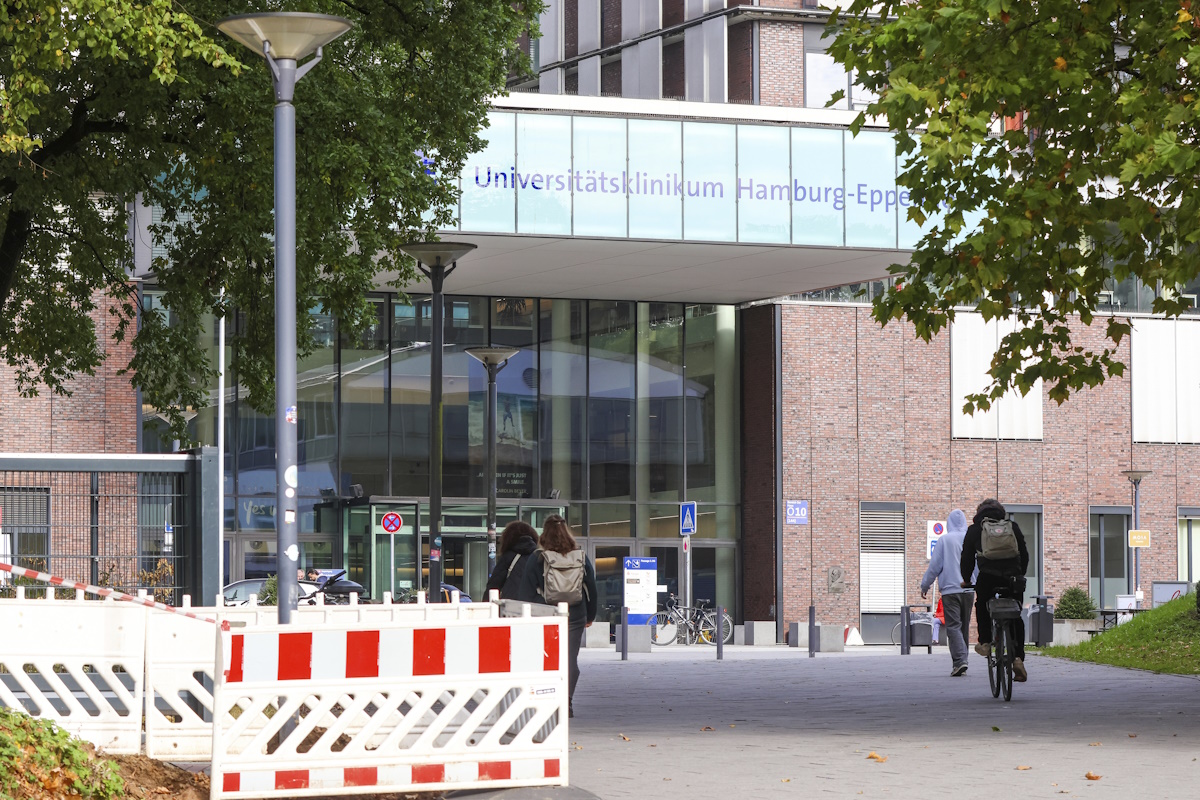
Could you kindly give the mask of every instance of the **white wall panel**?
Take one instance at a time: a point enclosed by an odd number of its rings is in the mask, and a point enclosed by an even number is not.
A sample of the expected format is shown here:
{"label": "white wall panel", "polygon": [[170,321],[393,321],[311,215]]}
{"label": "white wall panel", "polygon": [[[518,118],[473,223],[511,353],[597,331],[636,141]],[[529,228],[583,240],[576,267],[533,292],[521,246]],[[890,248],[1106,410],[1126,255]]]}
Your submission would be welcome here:
{"label": "white wall panel", "polygon": [[904,602],[904,553],[865,553],[860,553],[860,613],[898,613]]}
{"label": "white wall panel", "polygon": [[1176,322],[1172,320],[1138,318],[1133,320],[1130,365],[1133,438],[1136,442],[1174,443],[1177,437],[1176,422]]}
{"label": "white wall panel", "polygon": [[592,96],[597,97],[601,95],[601,60],[599,56],[595,56],[581,60],[578,64],[578,96]]}
{"label": "white wall panel", "polygon": [[1175,322],[1176,332],[1176,369],[1177,439],[1178,443],[1200,444],[1200,321],[1190,320],[1179,320]]}
{"label": "white wall panel", "polygon": [[[1043,415],[1042,381],[1039,379],[1024,397],[1017,389],[1009,390],[998,403],[998,434],[1001,439],[1041,440],[1043,435],[1042,423]],[[1017,329],[1016,320],[997,320],[997,349],[1003,337]]]}
{"label": "white wall panel", "polygon": [[990,366],[990,360],[996,349],[997,327],[995,322],[985,322],[981,314],[959,312],[951,326],[951,401],[952,437],[996,439],[998,435],[998,410],[995,403],[988,411],[976,411],[971,417],[963,413],[963,405],[967,395],[981,392],[991,382],[987,372]]}
{"label": "white wall panel", "polygon": [[600,48],[601,42],[601,5],[600,0],[578,0],[578,53],[584,54]]}

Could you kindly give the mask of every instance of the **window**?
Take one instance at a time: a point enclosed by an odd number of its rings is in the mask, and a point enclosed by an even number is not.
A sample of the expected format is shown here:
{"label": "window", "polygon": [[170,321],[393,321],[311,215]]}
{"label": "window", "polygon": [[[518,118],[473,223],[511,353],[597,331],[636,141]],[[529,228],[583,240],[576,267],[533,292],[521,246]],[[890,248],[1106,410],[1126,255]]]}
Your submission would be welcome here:
{"label": "window", "polygon": [[[43,571],[49,570],[50,541],[49,532],[49,489],[38,487],[0,487],[0,561]],[[0,585],[5,585],[9,578],[8,572],[0,576]]]}
{"label": "window", "polygon": [[903,503],[861,502],[860,508],[860,605],[862,634],[868,643],[890,642],[891,629],[897,620],[905,597],[905,512]]}
{"label": "window", "polygon": [[805,106],[809,108],[824,108],[836,91],[843,91],[843,97],[831,108],[861,110],[876,99],[876,94],[857,84],[857,76],[853,71],[848,73],[827,51],[829,40],[825,38],[823,26],[805,25],[804,30],[804,53]]}
{"label": "window", "polygon": [[1014,321],[996,320],[985,321],[979,313],[959,312],[951,326],[951,358],[952,436],[956,438],[1042,440],[1042,385],[1040,379],[1024,397],[1014,389],[992,404],[988,411],[978,411],[969,416],[962,411],[966,395],[980,392],[990,384],[991,378],[986,372],[1002,338],[1014,329]]}
{"label": "window", "polygon": [[1042,566],[1042,507],[1010,504],[1006,506],[1009,518],[1019,526],[1025,539],[1029,560],[1026,576],[1027,584],[1022,605],[1027,605],[1033,602],[1036,596],[1042,592],[1043,581]]}
{"label": "window", "polygon": [[1178,579],[1193,584],[1200,580],[1200,508],[1181,509],[1179,513],[1178,528]]}
{"label": "window", "polygon": [[1193,320],[1171,320],[1139,318],[1134,320],[1131,341],[1130,369],[1133,437],[1135,442],[1200,444],[1200,415],[1194,412],[1200,405],[1200,323]]}
{"label": "window", "polygon": [[1131,511],[1123,507],[1092,507],[1090,511],[1089,538],[1089,592],[1100,608],[1117,608],[1117,596],[1130,592],[1128,576],[1129,550],[1126,544]]}

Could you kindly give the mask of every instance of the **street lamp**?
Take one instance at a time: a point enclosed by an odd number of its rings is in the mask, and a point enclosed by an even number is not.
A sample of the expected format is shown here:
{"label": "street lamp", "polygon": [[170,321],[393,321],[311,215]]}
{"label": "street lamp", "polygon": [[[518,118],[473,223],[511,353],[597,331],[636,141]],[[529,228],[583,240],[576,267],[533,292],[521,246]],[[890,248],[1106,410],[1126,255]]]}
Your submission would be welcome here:
{"label": "street lamp", "polygon": [[[1122,475],[1126,476],[1134,486],[1134,515],[1133,526],[1134,530],[1140,530],[1140,482],[1145,478],[1151,475],[1153,471],[1145,470],[1135,470],[1131,469],[1122,471]],[[1140,547],[1134,549],[1135,572],[1134,579],[1135,596],[1139,608],[1142,598],[1135,595],[1141,592],[1140,579]]]}
{"label": "street lamp", "polygon": [[[349,31],[353,24],[344,18],[314,13],[279,12],[229,16],[216,24],[221,31],[265,58],[271,70],[275,97],[274,164],[276,365],[276,500],[278,623],[288,624],[298,603],[297,471],[296,285],[295,108],[292,102],[295,84],[322,59],[322,47]],[[315,53],[315,57],[299,67],[297,61]]]}
{"label": "street lamp", "polygon": [[429,540],[430,544],[428,596],[429,602],[440,602],[442,577],[442,541],[440,531],[441,518],[443,451],[443,388],[442,371],[443,365],[444,315],[443,285],[445,278],[456,268],[458,259],[475,249],[476,245],[469,243],[445,242],[428,242],[403,245],[401,250],[416,260],[418,268],[430,281],[432,289],[432,336],[430,360],[431,401],[430,460],[430,509]]}
{"label": "street lamp", "polygon": [[464,351],[486,366],[488,374],[488,403],[486,432],[487,448],[488,501],[487,510],[488,554],[488,572],[490,576],[495,567],[497,553],[496,530],[497,474],[497,385],[496,381],[499,371],[504,368],[510,358],[518,352],[516,348],[498,347],[469,347]]}

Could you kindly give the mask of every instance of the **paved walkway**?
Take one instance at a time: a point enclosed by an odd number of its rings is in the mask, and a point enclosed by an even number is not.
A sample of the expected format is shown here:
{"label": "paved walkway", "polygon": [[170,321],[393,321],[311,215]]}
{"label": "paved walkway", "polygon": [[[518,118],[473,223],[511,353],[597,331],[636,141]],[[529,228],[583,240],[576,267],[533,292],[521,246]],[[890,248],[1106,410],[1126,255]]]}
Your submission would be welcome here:
{"label": "paved walkway", "polygon": [[[1200,680],[1073,663],[1033,656],[1028,659],[1030,682],[1015,685],[1011,704],[991,698],[984,661],[972,654],[969,673],[962,678],[949,678],[950,661],[944,650],[901,657],[894,648],[866,648],[808,659],[806,651],[786,648],[728,647],[725,662],[716,662],[713,648],[674,646],[631,656],[627,663],[608,650],[583,650],[575,719],[571,721],[570,790],[542,791],[537,797],[733,800],[807,796],[924,798],[993,797],[1005,789],[1022,798],[1195,797],[1200,786]],[[516,798],[512,791],[494,797]]]}

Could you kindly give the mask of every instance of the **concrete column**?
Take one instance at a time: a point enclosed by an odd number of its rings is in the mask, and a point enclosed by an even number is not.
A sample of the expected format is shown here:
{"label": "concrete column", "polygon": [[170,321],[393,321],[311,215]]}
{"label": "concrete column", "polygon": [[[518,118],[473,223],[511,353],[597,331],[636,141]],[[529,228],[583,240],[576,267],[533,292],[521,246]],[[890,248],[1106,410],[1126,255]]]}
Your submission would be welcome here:
{"label": "concrete column", "polygon": [[601,0],[578,0],[578,8],[577,12],[578,22],[578,53],[585,54],[601,47]]}
{"label": "concrete column", "polygon": [[593,56],[579,62],[577,66],[578,74],[578,96],[601,96],[601,60],[599,56]]}
{"label": "concrete column", "polygon": [[[541,34],[539,49],[539,59],[542,64],[550,64],[562,61],[564,57],[563,0],[550,0],[538,16]],[[562,94],[565,89],[565,78],[561,69],[554,69],[540,73],[539,92],[545,94]]]}

